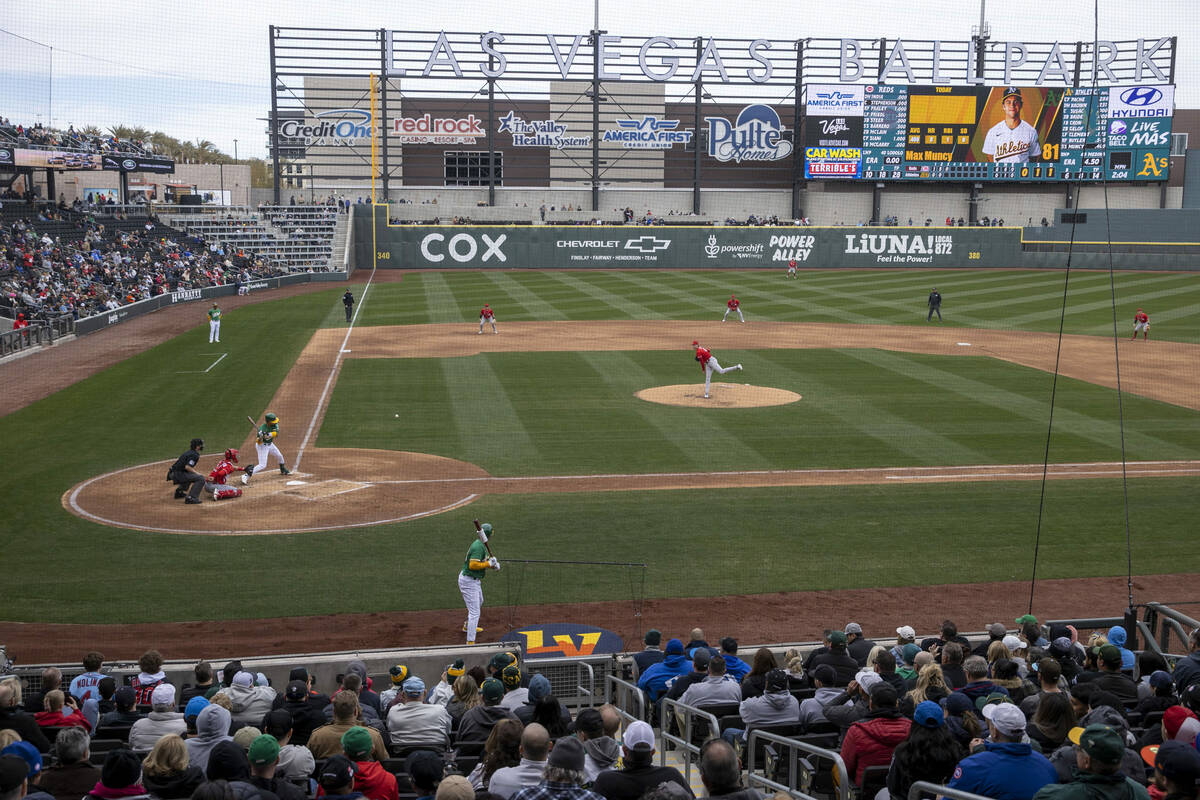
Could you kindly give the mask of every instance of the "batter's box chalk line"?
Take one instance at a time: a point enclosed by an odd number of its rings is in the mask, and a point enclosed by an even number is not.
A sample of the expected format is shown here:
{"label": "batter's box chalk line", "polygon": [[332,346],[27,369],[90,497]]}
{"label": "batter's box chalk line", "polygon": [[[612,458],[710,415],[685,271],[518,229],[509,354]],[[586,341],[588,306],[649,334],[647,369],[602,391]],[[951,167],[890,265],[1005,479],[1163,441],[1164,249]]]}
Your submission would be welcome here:
{"label": "batter's box chalk line", "polygon": [[366,482],[354,481],[337,478],[332,478],[326,480],[302,484],[303,488],[298,487],[282,489],[279,493],[312,502],[321,500],[371,487],[373,484]]}
{"label": "batter's box chalk line", "polygon": [[956,342],[957,346],[965,347],[967,346],[971,346],[971,343],[967,342]]}

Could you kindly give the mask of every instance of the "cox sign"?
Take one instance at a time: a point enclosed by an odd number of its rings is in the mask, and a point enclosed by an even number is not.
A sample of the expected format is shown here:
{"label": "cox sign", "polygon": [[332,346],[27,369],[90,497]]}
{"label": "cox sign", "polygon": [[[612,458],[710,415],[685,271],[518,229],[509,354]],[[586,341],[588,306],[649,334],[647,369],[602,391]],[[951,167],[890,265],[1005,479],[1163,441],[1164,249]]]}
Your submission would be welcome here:
{"label": "cox sign", "polygon": [[[465,233],[456,234],[447,241],[442,233],[432,233],[425,236],[420,243],[420,252],[424,259],[432,263],[443,262],[447,254],[454,262],[467,263],[473,261],[480,251],[479,243],[473,235]],[[481,234],[479,238],[483,243],[482,262],[486,262],[493,258],[501,263],[508,259],[500,248],[507,238],[507,234],[501,234],[494,239],[489,234]]]}

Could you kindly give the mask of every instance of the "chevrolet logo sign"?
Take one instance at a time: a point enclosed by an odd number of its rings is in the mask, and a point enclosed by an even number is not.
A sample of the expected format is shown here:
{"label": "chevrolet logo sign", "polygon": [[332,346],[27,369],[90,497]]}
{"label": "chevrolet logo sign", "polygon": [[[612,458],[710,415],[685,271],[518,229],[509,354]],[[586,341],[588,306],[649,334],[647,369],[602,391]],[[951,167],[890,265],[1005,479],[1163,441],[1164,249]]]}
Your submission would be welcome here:
{"label": "chevrolet logo sign", "polygon": [[636,250],[642,253],[653,253],[659,250],[664,250],[669,248],[671,244],[671,240],[659,239],[653,236],[643,236],[637,239],[630,239],[626,241],[625,249],[632,250]]}

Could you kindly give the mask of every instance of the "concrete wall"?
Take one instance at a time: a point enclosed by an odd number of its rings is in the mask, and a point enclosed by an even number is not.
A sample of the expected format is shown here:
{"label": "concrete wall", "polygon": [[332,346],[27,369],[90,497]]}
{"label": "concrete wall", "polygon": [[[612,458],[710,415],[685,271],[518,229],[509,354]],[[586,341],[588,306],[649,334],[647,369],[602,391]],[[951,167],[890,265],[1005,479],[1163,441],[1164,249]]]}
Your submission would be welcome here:
{"label": "concrete wall", "polygon": [[[164,200],[164,187],[166,183],[194,185],[201,191],[218,191],[223,187],[230,195],[232,205],[244,205],[250,202],[250,165],[178,164],[174,174],[131,173],[130,184],[155,184],[158,188],[158,201]],[[56,201],[62,196],[68,204],[86,196],[88,189],[116,189],[119,185],[119,173],[114,171],[68,171],[55,174]],[[40,170],[35,174],[41,195],[46,197],[45,170]]]}

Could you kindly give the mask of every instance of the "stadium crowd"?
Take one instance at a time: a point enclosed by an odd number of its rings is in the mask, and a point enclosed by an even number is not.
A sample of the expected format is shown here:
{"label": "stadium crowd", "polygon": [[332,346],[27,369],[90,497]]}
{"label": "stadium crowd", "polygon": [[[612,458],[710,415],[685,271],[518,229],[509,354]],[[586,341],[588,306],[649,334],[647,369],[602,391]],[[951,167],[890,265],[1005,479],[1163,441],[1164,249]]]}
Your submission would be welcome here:
{"label": "stadium crowd", "polygon": [[694,791],[678,769],[653,763],[661,741],[653,726],[675,730],[680,710],[664,705],[664,697],[721,715],[722,735],[706,738],[698,752],[699,775],[707,797],[758,800],[763,794],[747,785],[742,766],[747,729],[796,736],[838,752],[860,798],[903,800],[915,781],[926,781],[1002,800],[1196,800],[1200,770],[1200,630],[1191,632],[1189,655],[1170,667],[1157,653],[1130,651],[1123,627],[1093,633],[1085,642],[1071,625],[1041,626],[1033,616],[1022,616],[1014,634],[999,622],[988,626],[986,642],[971,643],[947,620],[937,636],[919,637],[909,625],[896,629],[895,645],[876,645],[854,621],[826,634],[824,645],[808,653],[788,651],[781,662],[765,647],[744,662],[732,637],[710,646],[701,629],[665,642],[657,629],[646,633],[644,649],[632,654],[631,675],[651,703],[649,718],[626,723],[614,706],[583,707],[574,714],[554,695],[550,680],[510,653],[497,653],[485,664],[467,666],[461,658],[425,678],[396,663],[377,685],[361,660],[349,661],[330,695],[319,690],[306,666],[296,665],[282,690],[234,660],[217,673],[207,661],[194,665],[194,679],[178,688],[166,681],[161,654],[147,650],[126,686],[104,673],[102,654],[90,652],[70,682],[56,667],[42,671],[40,690],[23,697],[20,679],[0,680],[0,800],[113,800],[117,798],[224,800],[302,800],[306,798],[484,800],[688,800]]}
{"label": "stadium crowd", "polygon": [[47,127],[38,122],[31,126],[21,123],[15,125],[6,117],[0,120],[0,137],[9,139],[15,146],[42,149],[60,149],[102,154],[111,153],[151,154],[155,151],[150,143],[139,140],[120,139],[114,135],[98,135],[77,131],[72,124],[65,130]]}
{"label": "stadium crowd", "polygon": [[227,250],[218,243],[209,243],[164,226],[154,216],[129,221],[124,215],[104,218],[63,205],[17,206],[18,217],[10,214],[14,207],[6,205],[0,237],[0,306],[8,316],[37,320],[68,315],[78,319],[168,292],[231,283],[241,283],[279,273],[270,264],[240,250]]}

